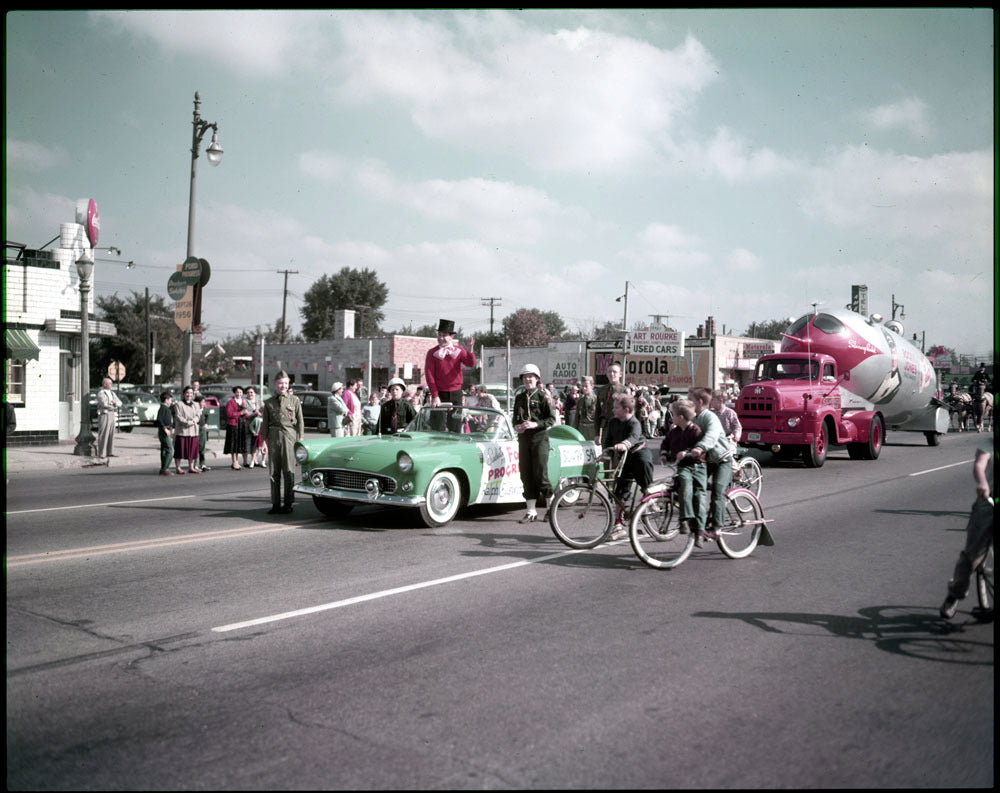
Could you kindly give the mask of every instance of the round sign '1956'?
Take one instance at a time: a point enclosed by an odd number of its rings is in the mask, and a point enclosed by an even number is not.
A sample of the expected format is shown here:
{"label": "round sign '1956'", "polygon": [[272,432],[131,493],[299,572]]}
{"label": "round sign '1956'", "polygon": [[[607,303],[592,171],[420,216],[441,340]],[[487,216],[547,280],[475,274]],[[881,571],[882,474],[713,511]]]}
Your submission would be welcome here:
{"label": "round sign '1956'", "polygon": [[87,234],[91,247],[96,247],[99,238],[100,228],[100,221],[98,209],[95,200],[91,199],[78,199],[76,209],[76,222],[85,226]]}

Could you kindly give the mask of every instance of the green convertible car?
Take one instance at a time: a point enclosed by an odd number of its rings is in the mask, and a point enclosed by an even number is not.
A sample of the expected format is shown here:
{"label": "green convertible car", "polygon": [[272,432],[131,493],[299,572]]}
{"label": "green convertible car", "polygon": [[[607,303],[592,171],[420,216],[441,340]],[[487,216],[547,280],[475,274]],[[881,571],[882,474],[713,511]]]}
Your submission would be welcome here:
{"label": "green convertible car", "polygon": [[[423,408],[403,432],[394,435],[317,439],[298,442],[294,450],[302,472],[294,491],[311,496],[317,508],[328,517],[344,517],[357,503],[418,508],[424,525],[437,528],[450,522],[465,504],[523,503],[517,438],[505,413],[486,408],[444,406]],[[562,481],[584,476],[587,468],[592,471],[600,449],[574,429],[560,425],[548,429],[550,452],[548,463],[549,480],[555,490]]]}

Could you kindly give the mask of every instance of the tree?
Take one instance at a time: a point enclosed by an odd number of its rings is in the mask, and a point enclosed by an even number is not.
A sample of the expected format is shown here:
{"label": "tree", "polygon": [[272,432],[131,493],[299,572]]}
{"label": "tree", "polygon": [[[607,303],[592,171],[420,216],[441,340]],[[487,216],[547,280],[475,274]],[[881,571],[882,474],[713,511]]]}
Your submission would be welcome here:
{"label": "tree", "polygon": [[549,341],[557,341],[563,339],[567,332],[567,328],[561,317],[554,311],[540,312],[545,324],[546,331]]}
{"label": "tree", "polygon": [[522,308],[503,319],[503,331],[505,336],[510,342],[512,346],[543,346],[548,343],[549,337],[543,313],[537,309],[526,309]]}
{"label": "tree", "polygon": [[173,310],[161,295],[150,296],[149,303],[150,328],[155,335],[155,359],[161,366],[161,376],[157,378],[147,371],[146,350],[146,295],[133,291],[127,300],[116,295],[96,298],[96,310],[103,320],[112,323],[118,332],[115,337],[98,339],[92,342],[90,351],[91,383],[98,383],[106,375],[111,361],[118,361],[125,366],[127,382],[140,383],[169,382],[180,372],[183,335],[173,321]]}
{"label": "tree", "polygon": [[334,336],[334,312],[338,310],[353,310],[357,312],[355,334],[360,337],[378,335],[379,327],[385,315],[381,310],[388,298],[388,287],[378,279],[374,270],[343,267],[337,274],[321,276],[304,294],[304,304],[300,311],[303,318],[302,335],[306,341],[316,341]]}
{"label": "tree", "polygon": [[744,335],[755,338],[775,340],[782,340],[781,333],[788,329],[790,322],[786,319],[774,319],[772,320],[757,322],[752,322]]}

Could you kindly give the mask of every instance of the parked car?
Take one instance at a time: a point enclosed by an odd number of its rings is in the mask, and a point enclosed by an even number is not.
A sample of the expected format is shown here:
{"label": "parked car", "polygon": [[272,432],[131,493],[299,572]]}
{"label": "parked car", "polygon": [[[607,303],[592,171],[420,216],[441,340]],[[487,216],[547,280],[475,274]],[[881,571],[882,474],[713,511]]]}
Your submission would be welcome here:
{"label": "parked car", "polygon": [[[140,424],[138,411],[134,404],[126,401],[123,397],[124,392],[116,392],[122,401],[122,406],[117,410],[116,419],[116,427],[124,432],[130,432]],[[98,426],[97,413],[97,393],[99,389],[90,389],[88,397],[90,422],[92,429],[96,430]]]}
{"label": "parked car", "polygon": [[307,429],[311,428],[323,431],[328,430],[327,403],[330,396],[329,392],[309,390],[297,390],[293,392],[302,402],[304,422]]}
{"label": "parked car", "polygon": [[[402,433],[396,435],[317,439],[306,440],[295,444],[295,454],[302,471],[294,491],[311,496],[318,511],[329,517],[343,517],[358,503],[417,508],[424,524],[430,528],[447,525],[464,505],[488,503],[524,503],[518,463],[518,443],[506,413],[494,409],[448,406],[424,407]],[[550,448],[548,475],[554,489],[565,479],[593,477],[599,449],[573,428],[562,425],[548,429]]]}
{"label": "parked car", "polygon": [[140,425],[145,426],[155,425],[160,405],[159,397],[147,392],[135,390],[122,390],[117,393],[124,404],[132,404],[136,409]]}

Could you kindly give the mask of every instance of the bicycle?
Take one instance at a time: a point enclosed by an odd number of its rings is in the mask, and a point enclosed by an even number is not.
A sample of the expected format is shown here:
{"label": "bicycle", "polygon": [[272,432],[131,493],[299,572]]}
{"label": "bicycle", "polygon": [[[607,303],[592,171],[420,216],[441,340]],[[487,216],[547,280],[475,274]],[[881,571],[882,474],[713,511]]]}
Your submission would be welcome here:
{"label": "bicycle", "polygon": [[994,545],[991,541],[984,562],[976,568],[976,588],[979,604],[979,609],[975,616],[982,621],[993,621],[995,597],[994,592]]}
{"label": "bicycle", "polygon": [[[566,545],[575,549],[590,549],[612,538],[615,528],[616,510],[620,510],[623,517],[631,515],[635,508],[638,488],[631,487],[631,499],[618,497],[614,491],[624,469],[627,454],[622,452],[608,469],[601,464],[612,452],[608,448],[595,463],[594,476],[585,476],[563,485],[554,495],[548,511],[548,519],[554,535]],[[664,480],[658,480],[650,485],[650,492],[660,487]]]}
{"label": "bicycle", "polygon": [[[681,529],[679,496],[675,477],[670,487],[644,496],[632,516],[629,531],[629,538],[634,552],[648,566],[658,569],[670,569],[679,565],[689,557],[695,546],[696,538],[694,532],[684,533]],[[740,487],[733,487],[726,491],[726,518],[724,526],[719,528],[719,537],[716,542],[722,552],[731,559],[740,559],[750,555],[759,544],[774,545],[767,527],[762,505],[753,491]]]}
{"label": "bicycle", "polygon": [[734,487],[742,487],[753,492],[756,497],[760,499],[762,488],[763,473],[760,463],[754,458],[746,454],[745,448],[742,452],[738,450],[734,459],[734,467],[732,481]]}

